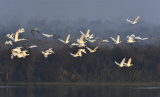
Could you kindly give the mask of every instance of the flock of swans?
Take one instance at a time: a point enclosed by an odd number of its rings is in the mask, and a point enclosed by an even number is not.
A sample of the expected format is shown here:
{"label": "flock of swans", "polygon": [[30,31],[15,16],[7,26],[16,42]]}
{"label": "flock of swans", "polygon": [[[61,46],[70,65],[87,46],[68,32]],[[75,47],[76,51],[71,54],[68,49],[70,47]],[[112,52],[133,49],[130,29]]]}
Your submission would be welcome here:
{"label": "flock of swans", "polygon": [[[96,41],[99,37],[94,38],[94,34],[90,34],[90,30],[89,28],[86,34],[81,31],[80,30],[81,36],[78,40],[77,38],[77,43],[73,43],[69,46],[71,47],[76,46],[80,47],[79,48],[76,54],[70,53],[71,56],[76,57],[82,57],[82,53],[83,53],[87,54],[85,49],[80,48],[82,47],[86,47],[87,50],[91,53],[97,52],[95,51],[100,47],[98,46],[93,49],[90,48],[86,46],[86,42],[92,43]],[[5,42],[5,46],[6,45],[8,44],[13,45],[13,42],[17,42],[25,40],[28,40],[23,38],[21,39],[19,39],[19,34],[25,32],[24,28],[20,29],[15,33],[15,36],[14,33],[10,34],[7,34],[6,37],[9,37],[7,38],[11,40]],[[23,47],[19,46],[21,47],[17,47],[11,50],[12,54],[11,55],[11,59],[15,58],[13,57],[21,58],[25,58],[25,57],[30,55],[29,53],[28,55],[28,50],[22,50]],[[137,41],[138,40],[142,40],[140,41],[145,40],[149,38],[142,38],[138,36],[137,38],[134,34],[131,35],[126,37],[128,38],[127,43],[133,43]],[[120,67],[125,67],[123,66],[129,67],[133,65],[132,63],[131,65],[131,59],[132,61],[131,57],[128,61],[128,63],[125,63],[125,58],[120,62],[122,63],[119,63],[115,61],[116,64]],[[52,37],[56,34],[58,33],[54,33],[53,35],[49,35],[44,33],[42,33],[36,28],[32,30],[31,29],[31,33],[34,37],[36,35],[32,32],[37,32],[42,35],[48,38]],[[56,53],[52,51],[52,48],[47,49],[49,50],[43,51],[42,52],[42,53],[46,59],[48,56],[49,55]],[[121,43],[120,38],[120,34],[119,36],[118,34],[117,39],[116,39],[112,37],[110,37],[111,39],[114,43],[115,44],[119,44]],[[66,39],[67,40],[57,39],[64,44],[68,44],[70,41],[69,42],[70,37],[70,34],[69,34]],[[137,23],[137,20],[141,17],[139,16],[133,21],[132,21],[128,19],[125,19],[130,23],[132,24],[130,25],[133,25]],[[102,40],[99,44],[103,43],[107,42],[105,43],[110,42],[106,39],[104,40]],[[27,47],[31,49],[32,48],[38,47],[37,45],[33,45],[29,47]]]}

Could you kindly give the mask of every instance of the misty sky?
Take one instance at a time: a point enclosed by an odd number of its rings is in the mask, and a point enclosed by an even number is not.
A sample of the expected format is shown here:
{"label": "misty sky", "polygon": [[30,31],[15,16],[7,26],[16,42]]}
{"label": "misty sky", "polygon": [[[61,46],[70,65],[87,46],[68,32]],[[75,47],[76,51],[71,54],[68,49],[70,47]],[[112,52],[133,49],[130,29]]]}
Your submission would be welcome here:
{"label": "misty sky", "polygon": [[115,19],[117,20],[118,18],[123,19],[124,17],[124,22],[126,18],[132,19],[131,20],[135,19],[138,15],[142,17],[140,19],[144,20],[146,22],[158,24],[160,24],[160,10],[159,12],[160,6],[160,0],[0,0],[0,17],[1,23],[6,22],[11,19],[15,18],[20,20],[22,21],[26,21],[30,19],[45,19],[50,21],[51,20],[75,20],[79,19],[100,20],[106,20]]}

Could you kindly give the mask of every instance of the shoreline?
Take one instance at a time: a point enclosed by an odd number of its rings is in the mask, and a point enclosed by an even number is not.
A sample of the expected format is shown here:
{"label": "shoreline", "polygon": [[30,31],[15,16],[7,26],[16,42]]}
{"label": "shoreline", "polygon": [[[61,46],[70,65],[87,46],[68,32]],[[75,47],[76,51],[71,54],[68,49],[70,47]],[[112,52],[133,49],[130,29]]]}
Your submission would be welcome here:
{"label": "shoreline", "polygon": [[150,82],[146,83],[148,82],[143,83],[139,82],[135,83],[133,83],[125,82],[127,83],[123,82],[124,83],[120,82],[119,83],[117,82],[118,83],[114,82],[105,82],[101,83],[91,82],[74,82],[76,83],[72,82],[6,82],[4,83],[0,83],[0,85],[53,85],[57,86],[55,85],[60,86],[160,86],[160,83],[156,82],[158,83],[154,82],[155,83],[151,82],[153,83]]}

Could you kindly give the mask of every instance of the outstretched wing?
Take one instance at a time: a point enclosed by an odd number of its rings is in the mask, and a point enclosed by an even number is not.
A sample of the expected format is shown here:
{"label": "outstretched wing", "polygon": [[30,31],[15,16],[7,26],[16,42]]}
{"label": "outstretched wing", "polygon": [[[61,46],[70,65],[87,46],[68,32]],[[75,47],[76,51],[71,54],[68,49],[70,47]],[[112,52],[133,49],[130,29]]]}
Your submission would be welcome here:
{"label": "outstretched wing", "polygon": [[131,57],[128,61],[128,64],[131,64],[131,59],[132,61]]}
{"label": "outstretched wing", "polygon": [[125,57],[121,62],[122,66],[123,65],[125,61]]}
{"label": "outstretched wing", "polygon": [[81,30],[80,32],[81,34],[85,36],[85,35]]}
{"label": "outstretched wing", "polygon": [[128,19],[126,19],[128,22],[132,23],[134,22]]}
{"label": "outstretched wing", "polygon": [[139,16],[134,20],[134,22],[138,22],[136,21],[141,17]]}
{"label": "outstretched wing", "polygon": [[52,48],[49,48],[46,52],[46,53],[50,53],[51,50],[52,52]]}
{"label": "outstretched wing", "polygon": [[67,43],[63,40],[59,39],[57,39],[64,43]]}
{"label": "outstretched wing", "polygon": [[121,41],[120,40],[120,36],[118,34],[117,38],[117,42]]}
{"label": "outstretched wing", "polygon": [[121,65],[115,61],[115,63],[119,66]]}
{"label": "outstretched wing", "polygon": [[84,35],[82,35],[80,39],[80,41],[83,41],[84,37]]}
{"label": "outstretched wing", "polygon": [[114,38],[110,37],[115,43],[117,42]]}
{"label": "outstretched wing", "polygon": [[96,50],[100,47],[98,45],[94,50]]}
{"label": "outstretched wing", "polygon": [[69,34],[66,40],[67,41],[69,41],[70,35],[71,34]]}
{"label": "outstretched wing", "polygon": [[91,52],[92,52],[92,49],[88,48],[90,47],[85,47]]}
{"label": "outstretched wing", "polygon": [[89,36],[90,30],[89,28],[86,34],[86,36]]}

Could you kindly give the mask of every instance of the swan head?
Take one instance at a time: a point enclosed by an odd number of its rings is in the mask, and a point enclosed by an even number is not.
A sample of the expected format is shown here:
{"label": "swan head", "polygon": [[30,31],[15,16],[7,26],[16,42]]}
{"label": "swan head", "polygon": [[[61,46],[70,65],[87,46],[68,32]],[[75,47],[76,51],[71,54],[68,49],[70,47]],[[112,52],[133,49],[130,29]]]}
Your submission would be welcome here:
{"label": "swan head", "polygon": [[38,28],[33,29],[36,31],[38,31]]}

